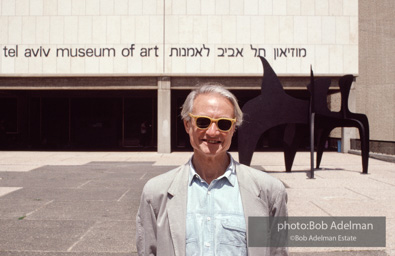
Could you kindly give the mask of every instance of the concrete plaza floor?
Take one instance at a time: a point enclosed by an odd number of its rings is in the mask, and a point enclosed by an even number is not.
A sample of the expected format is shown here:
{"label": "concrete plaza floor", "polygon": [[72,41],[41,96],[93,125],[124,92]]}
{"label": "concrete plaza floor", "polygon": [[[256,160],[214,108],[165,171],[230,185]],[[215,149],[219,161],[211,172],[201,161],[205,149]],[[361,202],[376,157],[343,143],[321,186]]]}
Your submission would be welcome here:
{"label": "concrete plaza floor", "polygon": [[[11,256],[47,256],[107,255],[112,256],[136,255],[135,238],[135,217],[138,207],[141,190],[148,179],[188,161],[191,153],[182,153],[160,154],[152,152],[22,152],[0,151],[0,256]],[[289,247],[290,255],[395,255],[395,164],[374,159],[369,159],[369,175],[361,174],[361,156],[325,151],[320,170],[315,170],[315,179],[308,179],[308,172],[310,163],[309,152],[299,152],[296,156],[292,173],[286,173],[282,153],[274,152],[259,152],[254,154],[252,166],[265,171],[280,179],[287,186],[289,216],[386,216],[386,247],[365,248]],[[237,153],[231,152],[237,161]]]}

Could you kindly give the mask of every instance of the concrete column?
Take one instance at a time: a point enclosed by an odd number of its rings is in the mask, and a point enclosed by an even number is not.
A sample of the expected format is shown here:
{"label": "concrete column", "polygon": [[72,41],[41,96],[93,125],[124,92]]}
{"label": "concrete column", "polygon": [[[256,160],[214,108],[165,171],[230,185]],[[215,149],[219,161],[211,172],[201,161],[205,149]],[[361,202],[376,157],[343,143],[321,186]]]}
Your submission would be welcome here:
{"label": "concrete column", "polygon": [[355,133],[353,132],[354,128],[350,128],[342,127],[341,132],[341,152],[344,153],[348,153],[348,152],[351,148],[351,141],[350,141],[353,136],[351,136]]}
{"label": "concrete column", "polygon": [[[341,152],[344,153],[348,153],[348,152],[351,148],[351,139],[358,138],[357,133],[357,128],[351,128],[343,127],[341,130]],[[348,105],[351,112],[355,112],[356,106],[356,99],[355,86],[355,82],[354,82],[350,90],[349,98],[348,101]]]}
{"label": "concrete column", "polygon": [[157,103],[158,109],[158,148],[158,153],[171,153],[171,128],[170,130],[171,124],[171,91],[170,87],[171,82],[169,77],[162,77],[158,79],[158,105]]}

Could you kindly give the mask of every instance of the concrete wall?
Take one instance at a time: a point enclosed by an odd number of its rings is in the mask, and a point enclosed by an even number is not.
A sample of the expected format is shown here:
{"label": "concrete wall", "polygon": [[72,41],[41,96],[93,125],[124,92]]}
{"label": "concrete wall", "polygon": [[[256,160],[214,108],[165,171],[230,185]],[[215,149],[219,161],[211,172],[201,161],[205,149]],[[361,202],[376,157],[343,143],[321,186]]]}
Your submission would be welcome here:
{"label": "concrete wall", "polygon": [[359,75],[356,82],[354,92],[356,95],[356,111],[367,114],[370,124],[370,136],[371,140],[395,142],[395,39],[395,17],[394,13],[395,5],[395,1],[391,0],[374,1],[366,0],[359,0]]}
{"label": "concrete wall", "polygon": [[261,69],[257,55],[265,56],[279,75],[292,76],[308,75],[311,64],[317,74],[335,75],[358,72],[358,0],[220,0],[216,1],[198,0],[0,0],[0,75],[98,75],[193,76],[197,75],[250,76],[261,75]]}

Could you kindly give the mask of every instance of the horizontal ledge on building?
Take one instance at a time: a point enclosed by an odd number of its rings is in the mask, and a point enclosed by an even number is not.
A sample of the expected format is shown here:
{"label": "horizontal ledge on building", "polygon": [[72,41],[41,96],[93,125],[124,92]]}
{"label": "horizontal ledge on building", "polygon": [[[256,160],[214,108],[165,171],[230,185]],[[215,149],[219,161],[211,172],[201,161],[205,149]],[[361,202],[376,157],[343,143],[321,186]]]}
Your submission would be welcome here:
{"label": "horizontal ledge on building", "polygon": [[11,86],[6,86],[4,87],[0,86],[0,90],[156,90],[159,88],[156,86],[44,86],[46,87],[40,86],[15,86],[9,87]]}
{"label": "horizontal ledge on building", "polygon": [[50,73],[34,74],[24,74],[6,73],[2,73],[1,75],[0,73],[0,78],[30,78],[28,77],[37,78],[72,78],[76,77],[80,78],[109,77],[109,78],[114,77],[122,77],[135,78],[133,77],[143,78],[147,77],[148,78],[169,76],[161,73],[140,73],[136,74],[126,73],[99,73],[95,74],[75,73],[72,74],[68,73],[60,73],[54,74]]}
{"label": "horizontal ledge on building", "polygon": [[[18,78],[22,78],[35,77],[33,78],[42,77],[54,78],[59,77],[97,77],[143,77],[184,77],[261,77],[263,73],[264,72],[260,73],[140,73],[136,74],[126,73],[101,73],[95,74],[73,73],[74,74],[65,73],[49,74],[51,73],[33,74],[26,74],[4,73],[0,74],[0,78],[3,77]],[[277,77],[310,77],[310,73],[277,73]],[[347,74],[334,74],[314,73],[315,77],[341,77]],[[353,76],[358,77],[358,74],[352,74]]]}
{"label": "horizontal ledge on building", "polygon": [[[385,161],[387,162],[391,162],[395,163],[395,155],[391,155],[383,154],[379,153],[369,152],[369,157],[372,158],[379,160]],[[357,155],[361,155],[361,150],[349,150],[348,153]]]}
{"label": "horizontal ledge on building", "polygon": [[[232,87],[234,86],[225,86],[225,88],[232,90],[261,90],[261,87],[259,86],[254,87],[252,86],[244,87],[238,86]],[[172,89],[170,90],[191,90],[196,88],[196,86],[175,86],[170,88]]]}
{"label": "horizontal ledge on building", "polygon": [[[261,87],[259,86],[224,86],[228,89],[233,90],[261,90]],[[190,90],[195,88],[195,86],[174,86],[176,87],[171,87],[172,90]],[[284,90],[303,90],[303,91],[307,90],[306,87],[292,87],[286,86],[288,87],[283,87]],[[332,88],[332,87],[329,89],[334,90],[338,90],[338,88]]]}
{"label": "horizontal ledge on building", "polygon": [[[254,77],[258,78],[262,77],[263,73],[264,72],[260,73],[231,73],[233,74],[225,73],[209,73],[211,74],[203,73],[196,73],[192,74],[184,73],[169,73],[157,74],[158,77],[164,76],[169,77],[231,77],[229,78],[236,77]],[[283,77],[284,78],[290,78],[294,77],[301,78],[310,78],[310,73],[276,73],[276,74],[279,78]],[[314,77],[316,78],[323,77],[334,78],[338,78],[349,74],[334,74],[314,73]],[[350,73],[352,75],[358,78],[358,74],[354,74]]]}
{"label": "horizontal ledge on building", "polygon": [[[10,86],[2,87],[0,85],[0,90],[156,90],[159,88],[156,86],[60,86],[32,87],[18,86],[8,87]],[[257,86],[258,87],[232,87],[227,86],[225,87],[231,90],[261,90],[261,87]],[[180,87],[171,87],[171,90],[191,90],[195,88],[195,86],[184,86]],[[308,90],[304,87],[284,87],[284,90]],[[335,90],[338,88],[330,88]]]}

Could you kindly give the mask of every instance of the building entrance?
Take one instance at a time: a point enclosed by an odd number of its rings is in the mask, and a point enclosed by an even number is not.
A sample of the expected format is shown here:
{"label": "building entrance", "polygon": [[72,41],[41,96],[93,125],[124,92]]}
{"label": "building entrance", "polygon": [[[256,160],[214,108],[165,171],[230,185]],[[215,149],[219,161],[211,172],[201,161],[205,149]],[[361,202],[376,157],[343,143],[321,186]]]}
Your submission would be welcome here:
{"label": "building entrance", "polygon": [[156,90],[139,91],[135,90],[109,91],[84,91],[33,91],[8,93],[7,100],[1,101],[7,106],[8,112],[0,113],[5,127],[1,140],[3,149],[30,150],[156,150],[157,140],[157,109]]}
{"label": "building entrance", "polygon": [[157,107],[156,90],[155,92],[155,97],[148,97],[148,94],[144,97],[132,98],[124,98],[123,107],[124,111],[123,112],[124,133],[123,136],[123,147],[128,148],[135,148],[141,150],[156,150],[157,146]]}
{"label": "building entrance", "polygon": [[121,146],[122,136],[122,102],[121,98],[111,98],[72,98],[70,101],[70,110],[71,108],[70,119],[71,123],[70,128],[70,142],[75,148],[88,149],[114,149]]}

